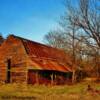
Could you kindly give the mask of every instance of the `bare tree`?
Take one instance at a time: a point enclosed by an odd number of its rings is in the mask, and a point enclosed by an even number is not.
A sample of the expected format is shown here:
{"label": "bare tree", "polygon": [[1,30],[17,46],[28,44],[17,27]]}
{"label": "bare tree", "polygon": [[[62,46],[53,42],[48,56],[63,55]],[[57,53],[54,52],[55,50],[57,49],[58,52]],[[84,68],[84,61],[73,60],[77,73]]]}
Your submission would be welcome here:
{"label": "bare tree", "polygon": [[[78,0],[75,2],[75,0],[65,0],[67,2],[65,3],[66,11],[65,13],[62,17],[61,15],[61,19],[59,23],[62,29],[63,30],[50,31],[46,36],[45,34],[45,39],[47,43],[48,44],[54,47],[60,48],[65,50],[65,51],[69,52],[72,58],[72,65],[74,70],[73,71],[72,81],[74,82],[76,77],[76,75],[75,71],[81,67],[82,65],[83,67],[85,66],[86,68],[89,62],[92,66],[96,66],[94,68],[96,69],[96,73],[99,74],[100,70],[99,72],[98,63],[98,59],[100,59],[100,14],[99,7],[97,4],[97,2],[100,2],[99,0]],[[95,58],[94,63],[91,64],[92,61],[91,58]],[[73,1],[77,4],[75,6],[73,3]],[[98,58],[97,56],[98,54]]]}
{"label": "bare tree", "polygon": [[73,0],[66,0],[66,2],[67,6],[66,4],[67,9],[66,13],[67,13],[65,17],[64,15],[64,19],[70,21],[68,22],[72,25],[73,24],[75,24],[75,26],[80,27],[78,28],[84,30],[83,34],[88,36],[89,38],[89,42],[90,40],[95,43],[96,43],[96,46],[97,44],[99,48],[100,46],[100,13],[98,9],[97,8],[97,1],[100,2],[97,0],[77,0],[78,5],[77,6],[76,8],[75,5],[71,4],[71,2],[70,1],[72,1]]}
{"label": "bare tree", "polygon": [[48,45],[53,46],[51,47],[62,49],[67,52],[68,51],[69,51],[71,47],[70,48],[71,44],[71,39],[67,36],[69,35],[64,32],[65,31],[57,30],[53,30],[49,32],[47,32],[49,33],[44,36],[44,43],[46,43]]}

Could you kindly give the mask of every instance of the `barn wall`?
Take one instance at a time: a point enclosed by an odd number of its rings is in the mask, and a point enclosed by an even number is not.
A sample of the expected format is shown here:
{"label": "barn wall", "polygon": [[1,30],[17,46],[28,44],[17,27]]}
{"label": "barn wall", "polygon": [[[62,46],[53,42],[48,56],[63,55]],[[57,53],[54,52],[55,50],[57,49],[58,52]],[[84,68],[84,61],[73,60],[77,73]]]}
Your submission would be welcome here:
{"label": "barn wall", "polygon": [[27,72],[26,68],[27,64],[27,57],[26,52],[23,45],[22,44],[21,40],[13,37],[14,36],[9,36],[7,40],[1,45],[0,50],[0,81],[1,81],[5,82],[7,77],[7,59],[11,59],[11,82],[27,82],[26,79],[27,81],[27,77],[26,73],[27,75],[26,71]]}

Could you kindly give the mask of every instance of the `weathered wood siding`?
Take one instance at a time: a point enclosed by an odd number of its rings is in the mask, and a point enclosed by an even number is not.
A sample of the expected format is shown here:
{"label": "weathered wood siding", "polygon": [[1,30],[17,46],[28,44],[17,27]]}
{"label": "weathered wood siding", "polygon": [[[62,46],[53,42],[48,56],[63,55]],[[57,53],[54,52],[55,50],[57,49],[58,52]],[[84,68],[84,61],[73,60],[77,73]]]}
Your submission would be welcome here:
{"label": "weathered wood siding", "polygon": [[0,81],[1,81],[5,82],[7,77],[7,59],[9,59],[10,57],[11,61],[11,82],[27,82],[27,68],[26,70],[27,62],[27,55],[23,45],[20,39],[14,38],[13,36],[9,36],[7,40],[0,46]]}

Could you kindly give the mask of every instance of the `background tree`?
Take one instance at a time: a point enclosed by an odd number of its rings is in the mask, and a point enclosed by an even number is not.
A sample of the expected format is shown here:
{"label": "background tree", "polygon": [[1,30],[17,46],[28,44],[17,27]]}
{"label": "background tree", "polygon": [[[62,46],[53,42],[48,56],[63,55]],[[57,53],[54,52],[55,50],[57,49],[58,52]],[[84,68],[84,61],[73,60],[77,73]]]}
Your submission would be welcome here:
{"label": "background tree", "polygon": [[91,40],[93,44],[98,46],[100,49],[100,22],[99,24],[100,20],[100,12],[97,7],[98,2],[100,5],[100,1],[98,0],[77,0],[77,6],[74,6],[71,1],[74,1],[72,0],[66,0],[66,15],[64,16],[64,20],[67,20],[68,21],[70,25],[75,24],[75,27],[76,25],[79,29],[80,31],[80,29],[83,30],[83,34],[88,37],[88,42],[91,42]]}
{"label": "background tree", "polygon": [[[99,62],[100,60],[100,22],[100,12],[98,3],[98,1],[100,5],[100,1],[98,0],[76,0],[78,1],[70,0],[65,0],[65,4],[66,10],[63,16],[61,16],[61,21],[60,19],[59,23],[61,27],[59,32],[59,30],[54,31],[50,31],[49,33],[45,35],[45,40],[47,44],[64,50],[70,54],[72,58],[72,65],[75,70],[78,69],[82,68],[83,71],[84,67],[88,69],[90,65],[92,69],[93,67],[98,77],[100,74]],[[73,80],[74,80],[76,76],[74,72],[73,75]],[[76,2],[76,5],[72,3],[75,2]],[[75,67],[73,66],[76,65]],[[92,63],[93,62],[95,63]]]}
{"label": "background tree", "polygon": [[1,33],[0,35],[0,46],[4,41],[4,39]]}

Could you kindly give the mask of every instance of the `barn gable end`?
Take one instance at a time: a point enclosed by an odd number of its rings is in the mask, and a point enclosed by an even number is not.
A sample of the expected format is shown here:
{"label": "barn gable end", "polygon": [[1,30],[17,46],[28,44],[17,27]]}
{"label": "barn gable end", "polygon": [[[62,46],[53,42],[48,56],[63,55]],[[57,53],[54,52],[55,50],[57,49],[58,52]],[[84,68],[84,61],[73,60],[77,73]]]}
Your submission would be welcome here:
{"label": "barn gable end", "polygon": [[10,71],[11,77],[10,81],[13,82],[18,82],[23,81],[21,82],[26,82],[26,64],[27,66],[26,61],[26,57],[27,55],[23,45],[20,39],[16,38],[12,35],[10,35],[1,46],[0,49],[0,81],[2,81],[6,82],[7,80],[7,73],[8,69],[7,68],[8,64],[7,60],[10,59],[11,63],[11,67]]}

